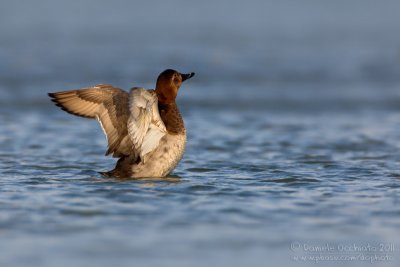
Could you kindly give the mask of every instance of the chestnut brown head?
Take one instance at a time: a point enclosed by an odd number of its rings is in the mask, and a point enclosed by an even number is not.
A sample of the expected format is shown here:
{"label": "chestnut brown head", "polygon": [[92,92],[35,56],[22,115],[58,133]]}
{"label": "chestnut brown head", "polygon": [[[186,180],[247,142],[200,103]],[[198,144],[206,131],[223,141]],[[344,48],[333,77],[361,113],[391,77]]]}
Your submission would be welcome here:
{"label": "chestnut brown head", "polygon": [[193,72],[185,74],[179,73],[178,71],[171,69],[167,69],[161,73],[158,77],[155,90],[157,94],[159,102],[164,104],[173,103],[175,100],[180,87],[183,81],[189,79],[195,75]]}

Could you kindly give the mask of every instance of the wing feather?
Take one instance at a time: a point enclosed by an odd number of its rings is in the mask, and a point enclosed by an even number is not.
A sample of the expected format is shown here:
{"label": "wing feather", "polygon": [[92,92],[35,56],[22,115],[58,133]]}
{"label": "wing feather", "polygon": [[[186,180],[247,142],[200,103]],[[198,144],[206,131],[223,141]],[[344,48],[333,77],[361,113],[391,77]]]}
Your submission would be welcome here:
{"label": "wing feather", "polygon": [[156,94],[153,90],[146,90],[142,88],[133,88],[130,92],[130,99],[129,104],[130,112],[130,116],[128,120],[128,133],[133,145],[136,156],[141,158],[139,159],[144,162],[146,158],[145,156],[157,147],[161,138],[167,133],[165,126],[159,114],[158,107],[158,102]]}
{"label": "wing feather", "polygon": [[132,149],[132,144],[126,138],[128,134],[127,123],[129,116],[129,97],[128,93],[118,88],[113,87],[112,85],[101,84],[93,87],[76,90],[66,91],[49,94],[53,102],[67,112],[79,116],[90,118],[96,118],[99,122],[106,136],[108,144],[108,148],[106,155],[112,154],[115,157],[119,157],[130,154]]}

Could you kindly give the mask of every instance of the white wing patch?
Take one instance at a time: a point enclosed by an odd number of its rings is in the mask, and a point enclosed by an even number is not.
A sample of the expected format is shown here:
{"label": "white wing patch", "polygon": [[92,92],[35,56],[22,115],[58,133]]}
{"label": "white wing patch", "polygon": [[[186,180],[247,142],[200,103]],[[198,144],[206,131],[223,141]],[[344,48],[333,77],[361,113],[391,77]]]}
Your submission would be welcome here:
{"label": "white wing patch", "polygon": [[159,114],[157,97],[154,91],[149,91],[142,88],[133,88],[130,92],[130,99],[129,104],[130,112],[130,116],[128,120],[128,133],[134,146],[134,150],[143,162],[145,162],[146,155],[157,147],[161,138],[166,135],[167,132],[164,123],[163,123]]}

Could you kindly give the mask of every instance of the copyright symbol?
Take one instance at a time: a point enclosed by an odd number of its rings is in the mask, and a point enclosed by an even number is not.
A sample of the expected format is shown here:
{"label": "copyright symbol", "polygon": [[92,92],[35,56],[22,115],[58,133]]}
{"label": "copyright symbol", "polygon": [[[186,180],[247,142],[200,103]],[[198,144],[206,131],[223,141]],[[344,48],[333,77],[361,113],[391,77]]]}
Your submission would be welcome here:
{"label": "copyright symbol", "polygon": [[297,251],[301,248],[301,244],[298,242],[292,242],[291,245],[291,250],[293,251]]}

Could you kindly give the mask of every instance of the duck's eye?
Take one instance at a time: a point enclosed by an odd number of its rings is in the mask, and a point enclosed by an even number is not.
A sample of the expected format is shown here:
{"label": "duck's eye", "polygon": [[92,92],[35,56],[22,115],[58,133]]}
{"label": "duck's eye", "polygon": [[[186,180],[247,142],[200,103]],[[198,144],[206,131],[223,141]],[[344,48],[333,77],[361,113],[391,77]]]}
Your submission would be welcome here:
{"label": "duck's eye", "polygon": [[178,75],[174,74],[173,78],[173,82],[175,83],[179,83],[179,79]]}

